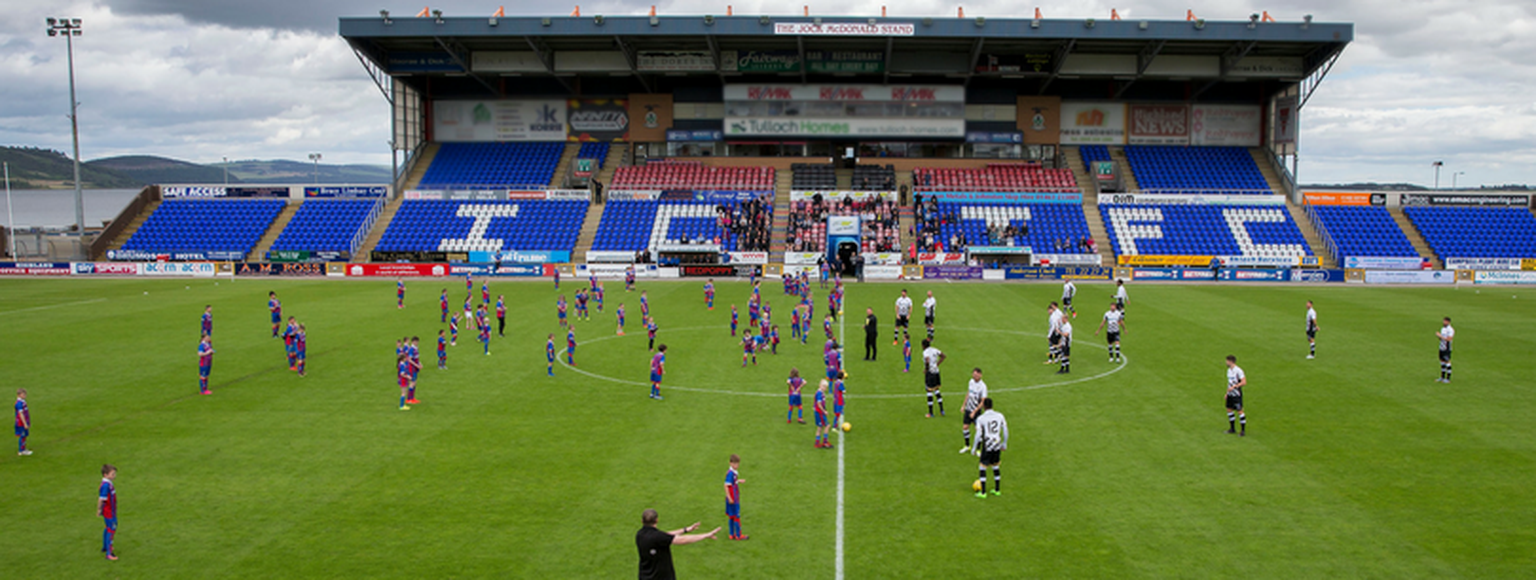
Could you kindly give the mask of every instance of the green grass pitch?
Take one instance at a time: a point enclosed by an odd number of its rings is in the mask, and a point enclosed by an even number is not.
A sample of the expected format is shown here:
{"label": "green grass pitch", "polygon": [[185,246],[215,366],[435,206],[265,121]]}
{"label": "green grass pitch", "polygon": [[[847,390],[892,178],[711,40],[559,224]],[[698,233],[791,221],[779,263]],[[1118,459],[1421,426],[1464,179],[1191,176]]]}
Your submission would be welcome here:
{"label": "green grass pitch", "polygon": [[[783,382],[791,365],[813,378],[821,372],[819,343],[789,343],[787,299],[776,282],[764,284],[786,343],[745,370],[727,328],[730,304],[746,305],[747,285],[722,282],[715,311],[702,308],[701,281],[643,282],[670,353],[662,403],[646,398],[647,360],[637,298],[610,280],[606,312],[578,325],[578,368],[545,376],[543,338],[557,330],[551,282],[491,281],[509,301],[509,334],[484,355],[466,330],[443,372],[433,368],[439,288],[461,298],[463,281],[410,280],[408,308],[396,310],[392,280],[7,280],[0,280],[0,370],[7,392],[28,388],[34,421],[30,458],[0,452],[0,578],[449,578],[453,577],[622,578],[636,574],[635,534],[643,508],[659,509],[662,527],[724,526],[722,483],[729,453],[742,455],[745,543],[722,539],[673,549],[682,578],[831,578],[837,556],[838,452],[844,453],[843,556],[847,578],[1413,578],[1529,578],[1536,574],[1536,342],[1536,301],[1512,289],[1132,285],[1122,370],[1109,362],[1092,331],[1109,300],[1109,285],[1081,286],[1072,384],[1061,384],[1044,360],[1045,303],[1060,297],[1056,284],[853,284],[846,301],[851,430],[833,451],[813,449],[811,427],[784,423]],[[892,304],[900,287],[937,293],[949,417],[924,419],[920,369],[902,373],[900,351],[891,345]],[[980,365],[1013,432],[1003,463],[1004,496],[978,499],[970,494],[977,461],[957,453],[965,376]],[[310,377],[288,373],[263,307],[269,288],[310,328]],[[94,494],[104,461],[120,467],[119,562],[102,561]],[[413,333],[423,338],[422,404],[397,412],[392,340]],[[1249,437],[1225,436],[1223,356],[1235,353],[1248,374]],[[202,305],[216,309],[214,396],[197,397],[195,346]],[[1458,328],[1454,383],[1438,384],[1433,333],[1447,314]],[[865,306],[874,306],[882,327],[879,362],[863,362],[859,326]],[[1317,360],[1305,360],[1304,304],[1316,300],[1321,327]],[[629,309],[628,336],[614,338],[612,310],[622,300]]]}

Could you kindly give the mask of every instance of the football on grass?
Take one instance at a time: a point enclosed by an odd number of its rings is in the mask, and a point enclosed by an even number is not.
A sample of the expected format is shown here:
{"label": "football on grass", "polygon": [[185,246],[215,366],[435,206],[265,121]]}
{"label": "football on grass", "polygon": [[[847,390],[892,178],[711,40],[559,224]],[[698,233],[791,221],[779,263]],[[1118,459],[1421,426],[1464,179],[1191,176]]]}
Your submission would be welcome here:
{"label": "football on grass", "polygon": [[851,430],[851,423],[847,422],[843,422],[840,426],[843,431],[847,432]]}

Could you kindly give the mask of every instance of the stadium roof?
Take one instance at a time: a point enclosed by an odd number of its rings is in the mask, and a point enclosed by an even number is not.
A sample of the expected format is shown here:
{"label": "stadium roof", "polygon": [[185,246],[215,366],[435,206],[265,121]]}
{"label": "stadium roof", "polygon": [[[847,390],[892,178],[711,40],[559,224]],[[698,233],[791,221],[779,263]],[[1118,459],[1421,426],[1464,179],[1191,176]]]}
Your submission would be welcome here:
{"label": "stadium roof", "polygon": [[[665,92],[749,82],[844,82],[964,84],[975,90],[999,89],[1018,94],[1045,94],[1087,99],[1140,99],[1194,101],[1256,101],[1309,79],[1314,87],[1353,37],[1353,24],[1312,22],[1022,19],[1014,18],[880,18],[766,16],[417,17],[379,16],[340,18],[339,30],[383,89],[389,76],[411,85],[428,98],[448,96],[511,96],[524,94],[610,95],[634,92]],[[733,50],[772,53],[801,63],[794,68],[752,67],[737,70],[720,56]],[[656,51],[706,56],[709,66],[648,70],[642,59]],[[859,64],[816,66],[815,57],[836,52]]]}

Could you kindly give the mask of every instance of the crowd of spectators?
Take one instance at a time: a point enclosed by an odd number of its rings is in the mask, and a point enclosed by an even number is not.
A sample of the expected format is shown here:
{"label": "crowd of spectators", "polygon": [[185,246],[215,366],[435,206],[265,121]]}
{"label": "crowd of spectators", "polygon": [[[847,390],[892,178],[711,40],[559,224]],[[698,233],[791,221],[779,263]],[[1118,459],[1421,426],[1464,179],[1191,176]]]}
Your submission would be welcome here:
{"label": "crowd of spectators", "polygon": [[718,223],[722,232],[728,232],[737,240],[736,251],[769,251],[772,231],[773,196],[771,192],[736,204],[721,204],[716,206]]}
{"label": "crowd of spectators", "polygon": [[824,252],[826,243],[825,228],[827,216],[857,216],[861,218],[861,252],[898,252],[900,247],[898,209],[895,200],[889,197],[872,195],[859,199],[845,197],[835,200],[828,200],[818,194],[807,200],[792,202],[786,237],[786,249],[792,252]]}

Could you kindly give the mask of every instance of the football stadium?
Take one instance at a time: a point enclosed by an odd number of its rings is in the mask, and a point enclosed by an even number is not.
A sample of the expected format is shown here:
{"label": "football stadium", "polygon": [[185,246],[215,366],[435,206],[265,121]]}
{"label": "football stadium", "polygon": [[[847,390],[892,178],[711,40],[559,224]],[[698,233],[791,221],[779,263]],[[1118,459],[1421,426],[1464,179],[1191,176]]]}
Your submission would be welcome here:
{"label": "football stadium", "polygon": [[1489,191],[1311,191],[1298,185],[1302,112],[1354,38],[1354,24],[1253,16],[1242,20],[1005,17],[737,15],[447,15],[437,12],[339,17],[339,32],[387,105],[395,180],[343,185],[165,183],[143,188],[106,226],[80,232],[77,257],[15,251],[0,269],[0,313],[8,354],[0,363],[15,399],[17,455],[0,454],[0,576],[8,578],[623,578],[722,578],[1529,578],[1536,574],[1536,390],[1536,310],[1522,293],[1536,283],[1536,221],[1531,196]]}

